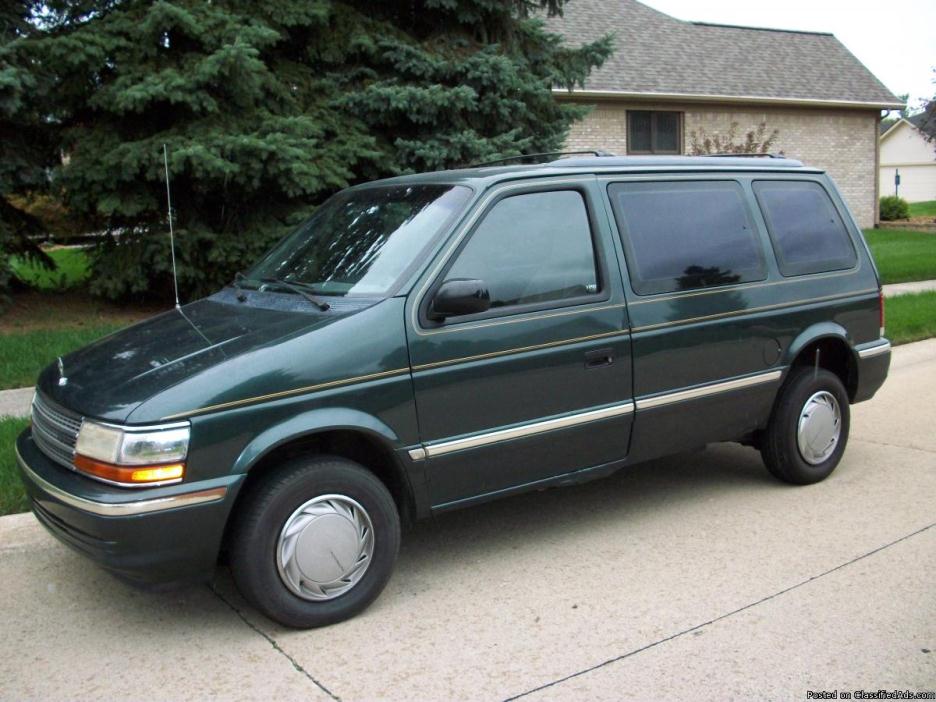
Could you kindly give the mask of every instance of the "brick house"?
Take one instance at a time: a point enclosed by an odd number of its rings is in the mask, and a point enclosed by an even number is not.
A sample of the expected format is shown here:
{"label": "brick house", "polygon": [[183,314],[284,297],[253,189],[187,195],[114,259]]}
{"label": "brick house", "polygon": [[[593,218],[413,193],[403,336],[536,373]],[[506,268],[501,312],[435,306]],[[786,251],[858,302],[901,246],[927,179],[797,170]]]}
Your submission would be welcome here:
{"label": "brick house", "polygon": [[750,131],[765,123],[767,136],[777,130],[770,150],[827,170],[837,183],[861,227],[873,226],[878,220],[879,124],[882,110],[898,108],[904,105],[831,34],[717,25],[678,20],[633,0],[576,0],[568,5],[565,16],[548,19],[549,28],[564,35],[573,46],[614,32],[617,50],[604,66],[592,73],[583,89],[556,91],[558,97],[594,106],[586,118],[572,126],[566,149],[606,149],[617,154],[690,153],[694,136],[726,136],[734,124],[738,142]]}

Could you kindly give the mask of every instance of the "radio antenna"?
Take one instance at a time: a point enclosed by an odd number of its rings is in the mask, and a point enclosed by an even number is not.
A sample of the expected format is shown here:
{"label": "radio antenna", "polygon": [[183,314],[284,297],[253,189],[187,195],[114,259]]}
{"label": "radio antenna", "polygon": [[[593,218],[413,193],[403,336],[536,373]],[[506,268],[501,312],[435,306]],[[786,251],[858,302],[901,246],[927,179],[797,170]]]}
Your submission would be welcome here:
{"label": "radio antenna", "polygon": [[175,300],[175,308],[180,309],[175,251],[174,242],[174,236],[172,212],[170,182],[168,164],[168,151],[167,146],[164,142],[164,164],[167,198],[168,216],[168,220],[170,239],[171,259]]}

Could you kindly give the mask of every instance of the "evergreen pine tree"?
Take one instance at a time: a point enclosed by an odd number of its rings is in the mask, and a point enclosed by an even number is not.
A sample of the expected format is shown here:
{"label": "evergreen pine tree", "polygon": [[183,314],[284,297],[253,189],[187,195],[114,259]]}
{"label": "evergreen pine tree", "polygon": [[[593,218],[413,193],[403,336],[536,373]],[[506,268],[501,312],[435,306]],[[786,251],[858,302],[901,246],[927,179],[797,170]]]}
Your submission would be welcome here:
{"label": "evergreen pine tree", "polygon": [[385,2],[297,0],[258,3],[247,0],[61,0],[43,5],[43,32],[30,46],[43,65],[54,68],[56,105],[65,157],[55,179],[75,214],[91,219],[107,236],[95,252],[93,286],[110,298],[150,292],[167,297],[171,286],[166,228],[162,146],[168,144],[178,251],[180,288],[187,299],[210,292],[232,277],[332,192],[353,182],[410,171],[444,168],[505,154],[557,150],[581,108],[556,102],[551,89],[578,83],[611,52],[609,40],[571,50],[545,31],[536,14],[562,11],[562,0],[391,0]]}
{"label": "evergreen pine tree", "polygon": [[23,0],[4,3],[0,8],[0,292],[6,289],[10,281],[9,255],[19,255],[47,265],[53,265],[41,252],[33,238],[42,234],[42,227],[34,217],[10,201],[11,196],[44,189],[48,186],[48,173],[55,154],[55,126],[48,118],[47,88],[49,84],[43,69],[28,52],[23,40],[36,30],[31,23],[37,4]]}

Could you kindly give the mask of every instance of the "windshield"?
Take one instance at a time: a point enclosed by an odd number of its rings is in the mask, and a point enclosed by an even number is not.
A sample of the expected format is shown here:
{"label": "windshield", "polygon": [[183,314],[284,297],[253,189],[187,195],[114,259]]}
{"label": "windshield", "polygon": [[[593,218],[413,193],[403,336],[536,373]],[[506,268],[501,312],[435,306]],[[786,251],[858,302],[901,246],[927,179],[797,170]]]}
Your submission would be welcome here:
{"label": "windshield", "polygon": [[319,208],[311,219],[277,245],[244,276],[243,282],[252,285],[278,280],[301,285],[315,294],[379,296],[389,294],[402,276],[432,241],[464,207],[471,195],[469,187],[447,185],[397,185],[371,187],[340,192]]}

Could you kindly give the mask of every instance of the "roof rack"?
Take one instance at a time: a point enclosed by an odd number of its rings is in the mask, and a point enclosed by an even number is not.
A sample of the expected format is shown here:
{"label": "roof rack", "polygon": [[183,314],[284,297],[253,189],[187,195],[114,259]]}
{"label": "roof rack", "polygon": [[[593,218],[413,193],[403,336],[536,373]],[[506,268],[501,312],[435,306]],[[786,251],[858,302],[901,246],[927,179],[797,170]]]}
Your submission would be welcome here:
{"label": "roof rack", "polygon": [[526,159],[543,158],[552,158],[576,155],[588,154],[596,157],[612,157],[616,155],[606,150],[579,150],[577,151],[545,152],[541,153],[525,154],[497,159],[480,163],[473,164],[467,167],[474,168],[505,164],[515,161],[522,161]]}
{"label": "roof rack", "polygon": [[787,158],[784,155],[771,153],[729,153],[701,154],[704,156],[731,158],[762,158],[783,159]]}

